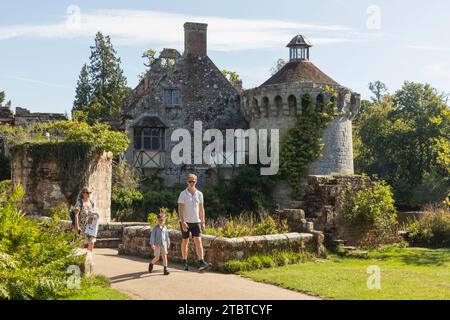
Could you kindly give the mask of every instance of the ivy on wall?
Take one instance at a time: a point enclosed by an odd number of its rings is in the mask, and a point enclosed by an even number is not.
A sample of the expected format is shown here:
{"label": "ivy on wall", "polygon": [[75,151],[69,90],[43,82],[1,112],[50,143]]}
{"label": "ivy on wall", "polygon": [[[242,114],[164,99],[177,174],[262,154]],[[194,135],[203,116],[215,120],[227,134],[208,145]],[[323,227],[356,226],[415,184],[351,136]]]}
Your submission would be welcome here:
{"label": "ivy on wall", "polygon": [[28,143],[12,147],[13,158],[17,157],[22,160],[25,156],[32,159],[32,163],[30,175],[30,181],[28,193],[34,197],[39,196],[36,192],[39,178],[42,174],[42,165],[45,163],[54,162],[57,167],[57,177],[60,182],[61,190],[69,203],[75,203],[79,192],[86,184],[89,176],[93,169],[90,165],[96,163],[102,152],[94,148],[92,144],[77,142],[62,142],[58,143]]}
{"label": "ivy on wall", "polygon": [[302,96],[301,103],[302,114],[296,116],[296,121],[293,127],[290,128],[282,138],[281,144],[280,165],[280,171],[282,179],[286,179],[293,190],[291,197],[298,198],[302,192],[302,179],[306,177],[311,163],[321,156],[321,151],[323,147],[321,141],[324,130],[335,116],[335,109],[336,93],[332,87],[325,87],[325,91],[329,92],[331,96],[330,102],[325,107],[321,101],[315,105],[310,95],[306,94]]}

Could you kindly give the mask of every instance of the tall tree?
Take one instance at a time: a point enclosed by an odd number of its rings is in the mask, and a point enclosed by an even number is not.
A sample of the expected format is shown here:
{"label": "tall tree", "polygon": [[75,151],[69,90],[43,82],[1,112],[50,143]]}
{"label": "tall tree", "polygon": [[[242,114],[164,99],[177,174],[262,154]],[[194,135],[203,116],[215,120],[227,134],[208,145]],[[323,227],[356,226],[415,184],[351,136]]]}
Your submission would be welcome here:
{"label": "tall tree", "polygon": [[[76,92],[77,94],[72,112],[74,117],[92,123],[101,119],[110,120],[118,119],[120,117],[121,105],[128,94],[130,89],[127,86],[127,81],[121,68],[121,60],[117,57],[117,53],[111,43],[110,37],[98,32],[95,38],[95,44],[91,48],[90,62],[87,68],[88,77],[86,77],[86,67],[82,69]],[[89,103],[82,107],[86,98]],[[89,86],[89,94],[86,94],[86,90]]]}
{"label": "tall tree", "polygon": [[5,97],[5,92],[4,91],[0,91],[0,104],[1,106],[4,101]]}
{"label": "tall tree", "polygon": [[384,96],[387,92],[388,89],[386,85],[382,82],[377,80],[377,81],[369,83],[369,90],[375,95],[371,97],[372,101],[372,102],[381,103]]}
{"label": "tall tree", "polygon": [[73,110],[82,110],[86,108],[90,105],[91,86],[90,85],[88,66],[84,64],[80,73],[79,78],[77,83],[76,94],[74,103]]}

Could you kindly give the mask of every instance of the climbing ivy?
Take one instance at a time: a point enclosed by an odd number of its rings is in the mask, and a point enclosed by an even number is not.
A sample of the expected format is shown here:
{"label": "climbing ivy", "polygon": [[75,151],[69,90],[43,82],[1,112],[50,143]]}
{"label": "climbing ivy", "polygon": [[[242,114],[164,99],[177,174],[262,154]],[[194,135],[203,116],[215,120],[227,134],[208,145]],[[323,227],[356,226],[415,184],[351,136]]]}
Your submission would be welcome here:
{"label": "climbing ivy", "polygon": [[33,196],[37,196],[36,191],[38,180],[37,178],[42,174],[42,164],[50,162],[56,163],[57,169],[57,177],[60,182],[61,190],[70,204],[75,202],[79,191],[86,185],[88,177],[92,170],[89,164],[96,163],[97,158],[102,154],[99,150],[94,148],[92,144],[77,142],[62,142],[58,143],[27,143],[12,147],[13,157],[22,157],[26,156],[32,159],[30,174],[29,194]]}
{"label": "climbing ivy", "polygon": [[309,95],[304,95],[301,102],[302,110],[302,114],[296,116],[296,121],[294,126],[290,128],[282,138],[281,144],[280,165],[280,169],[281,177],[287,180],[293,190],[292,197],[299,197],[302,192],[302,179],[307,176],[310,164],[320,156],[323,145],[321,142],[323,131],[334,117],[334,103],[336,95],[335,91],[328,87],[324,89],[329,92],[333,98],[326,107],[320,106],[320,110],[314,107],[313,101]]}

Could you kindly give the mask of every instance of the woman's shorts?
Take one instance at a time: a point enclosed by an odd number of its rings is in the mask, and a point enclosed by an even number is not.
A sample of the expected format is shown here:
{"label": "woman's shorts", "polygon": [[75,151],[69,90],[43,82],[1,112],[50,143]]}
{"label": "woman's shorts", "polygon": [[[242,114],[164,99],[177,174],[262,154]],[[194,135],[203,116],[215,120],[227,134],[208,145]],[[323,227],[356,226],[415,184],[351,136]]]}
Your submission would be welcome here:
{"label": "woman's shorts", "polygon": [[94,244],[96,241],[96,237],[90,236],[85,234],[84,237],[84,243],[85,245]]}

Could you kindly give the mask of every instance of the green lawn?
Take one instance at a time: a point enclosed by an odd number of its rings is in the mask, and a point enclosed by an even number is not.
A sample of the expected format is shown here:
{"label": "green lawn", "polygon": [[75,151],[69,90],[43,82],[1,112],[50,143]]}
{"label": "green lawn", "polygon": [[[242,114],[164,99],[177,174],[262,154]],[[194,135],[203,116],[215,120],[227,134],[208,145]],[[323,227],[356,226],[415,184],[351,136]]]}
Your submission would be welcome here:
{"label": "green lawn", "polygon": [[99,286],[93,286],[86,289],[77,291],[64,299],[67,300],[131,300],[131,298],[125,294],[115,289]]}
{"label": "green lawn", "polygon": [[110,287],[109,281],[106,277],[97,275],[95,276],[91,276],[83,279],[82,284],[80,290],[73,290],[71,294],[65,297],[64,300],[132,300],[132,298],[125,294],[117,290]]}
{"label": "green lawn", "polygon": [[[241,275],[262,282],[274,284],[286,288],[326,298],[337,299],[450,299],[450,249],[398,248],[387,247],[376,251],[370,251],[368,259],[342,258],[330,255],[329,259],[303,263],[277,268],[260,270],[249,272],[242,272]],[[381,290],[367,289],[367,280],[369,276],[367,272],[367,267],[372,265],[378,266],[381,271]]]}

